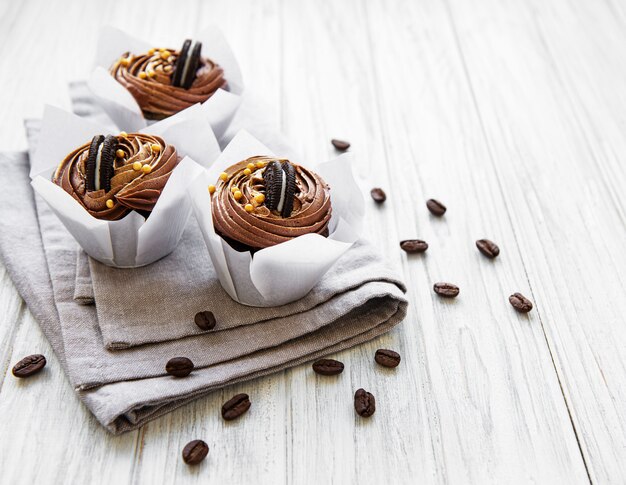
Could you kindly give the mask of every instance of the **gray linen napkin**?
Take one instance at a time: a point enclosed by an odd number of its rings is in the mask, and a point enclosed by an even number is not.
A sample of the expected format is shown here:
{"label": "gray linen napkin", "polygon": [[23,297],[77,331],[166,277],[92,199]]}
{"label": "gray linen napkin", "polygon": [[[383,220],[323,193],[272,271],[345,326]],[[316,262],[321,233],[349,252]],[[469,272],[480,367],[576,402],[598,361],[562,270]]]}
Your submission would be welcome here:
{"label": "gray linen napkin", "polygon": [[[292,309],[270,309],[259,318],[257,309],[242,306],[230,301],[216,281],[207,281],[207,291],[215,298],[206,304],[231,304],[232,321],[224,317],[221,330],[183,338],[167,329],[165,338],[177,339],[113,352],[107,350],[94,305],[79,305],[74,298],[79,295],[84,303],[90,302],[90,273],[73,240],[42,200],[34,198],[28,182],[28,158],[23,154],[0,157],[0,167],[8,182],[0,197],[0,255],[16,286],[46,334],[80,397],[103,425],[115,433],[128,431],[216,388],[273,372],[367,341],[387,331],[404,318],[407,304],[403,296],[404,288],[368,244],[357,244],[337,265],[345,270],[336,272],[340,284],[343,272],[349,275],[340,293],[322,289],[314,299],[299,302]],[[174,379],[164,375],[164,363],[174,355],[189,355],[199,368],[187,379]],[[358,285],[358,268],[369,267],[369,272],[382,278],[378,282],[368,276]],[[193,244],[194,230],[192,226],[185,236]],[[125,326],[124,315],[119,315],[118,328]],[[163,275],[157,282],[167,280],[167,275]]]}
{"label": "gray linen napkin", "polygon": [[[28,182],[28,160],[25,154],[0,156],[0,167],[7,183],[0,195],[0,256],[17,288],[51,342],[79,396],[102,424],[112,432],[119,433],[133,429],[219,387],[275,372],[367,341],[387,331],[404,318],[407,304],[400,285],[386,282],[368,283],[361,288],[372,297],[363,304],[353,305],[354,301],[364,301],[351,290],[337,296],[308,313],[300,320],[294,318],[289,324],[309,325],[308,317],[327,313],[328,324],[303,335],[274,346],[266,345],[267,332],[260,332],[250,338],[257,350],[233,359],[217,361],[195,371],[187,379],[175,379],[163,374],[164,363],[173,355],[195,355],[220,353],[222,342],[210,339],[220,334],[237,333],[237,338],[225,339],[226,345],[234,347],[249,339],[248,328],[267,326],[268,322],[220,332],[114,352],[107,351],[104,347],[94,306],[79,305],[73,300],[75,275],[76,249],[71,238],[42,200],[34,201]],[[268,332],[282,332],[286,328],[280,323]],[[242,315],[257,309],[241,306],[239,310]],[[39,236],[38,213],[43,238]]]}
{"label": "gray linen napkin", "polygon": [[[169,256],[149,266],[130,270],[111,268],[89,259],[89,266],[94,288],[95,306],[79,306],[75,304],[75,286],[80,266],[73,264],[82,252],[43,200],[36,196],[36,206],[58,310],[67,338],[90,343],[90,350],[80,349],[71,360],[75,387],[87,389],[122,380],[137,379],[162,375],[167,356],[185,355],[198,367],[211,366],[300,338],[337,321],[346,314],[377,298],[387,296],[390,283],[395,290],[403,287],[375,249],[367,243],[358,243],[339,260],[316,287],[303,299],[288,305],[272,308],[249,308],[234,302],[221,287],[209,260],[204,242],[192,219],[178,249]],[[219,322],[213,332],[202,332],[193,322],[194,313],[204,309],[214,309]],[[30,145],[34,148],[39,130],[39,122],[27,121],[26,126]],[[144,343],[152,343],[157,345],[138,347],[135,352],[108,352],[108,360],[97,357],[103,346],[108,350],[120,350]],[[361,322],[361,332],[380,322],[368,320]],[[154,365],[155,350],[164,357],[162,365]],[[98,335],[98,345],[89,336],[94,326]],[[205,338],[181,339],[188,335],[201,335]]]}

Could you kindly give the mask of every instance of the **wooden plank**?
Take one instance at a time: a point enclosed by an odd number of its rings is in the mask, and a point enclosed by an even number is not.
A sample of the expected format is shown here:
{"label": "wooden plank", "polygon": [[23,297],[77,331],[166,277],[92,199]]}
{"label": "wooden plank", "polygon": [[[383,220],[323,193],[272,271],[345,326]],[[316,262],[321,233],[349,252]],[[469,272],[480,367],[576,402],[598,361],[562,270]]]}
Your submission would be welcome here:
{"label": "wooden plank", "polygon": [[[373,57],[370,64],[375,71],[382,129],[378,138],[384,142],[388,169],[393,174],[391,195],[400,238],[418,235],[432,244],[425,257],[407,259],[405,266],[414,311],[404,328],[407,344],[414,346],[416,378],[422,387],[415,405],[427,424],[414,456],[421,464],[427,455],[432,457],[425,467],[423,479],[471,483],[519,481],[586,483],[587,477],[537,314],[521,317],[511,309],[506,298],[515,291],[528,292],[524,255],[517,248],[514,222],[504,206],[502,191],[493,169],[445,5],[437,1],[425,2],[403,2],[390,9],[381,2],[367,5]],[[456,301],[445,302],[433,297],[432,283],[443,280],[458,283],[462,293]],[[479,255],[473,241],[482,237],[493,238],[502,248],[502,255],[492,262]],[[441,198],[450,208],[442,220],[428,215],[423,202],[429,197]],[[480,38],[480,28],[471,32]],[[408,433],[403,442],[411,442]],[[392,239],[387,250],[393,250]]]}
{"label": "wooden plank", "polygon": [[[623,325],[626,257],[624,253],[624,192],[626,173],[621,159],[626,143],[621,124],[626,105],[622,90],[626,74],[623,63],[624,21],[609,4],[587,4],[583,2],[523,3],[512,2],[505,9],[500,2],[449,2],[463,56],[498,176],[514,223],[528,278],[592,480],[598,483],[621,483],[626,473],[626,411],[623,405],[626,389],[624,358],[626,331]],[[480,26],[481,36],[470,35]]]}

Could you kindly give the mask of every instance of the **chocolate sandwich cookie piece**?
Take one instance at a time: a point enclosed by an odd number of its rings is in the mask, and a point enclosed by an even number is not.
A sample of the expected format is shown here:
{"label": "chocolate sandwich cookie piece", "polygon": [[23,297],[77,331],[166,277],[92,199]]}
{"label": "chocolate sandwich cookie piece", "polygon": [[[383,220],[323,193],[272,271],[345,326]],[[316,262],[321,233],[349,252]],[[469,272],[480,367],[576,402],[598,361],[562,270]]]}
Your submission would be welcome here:
{"label": "chocolate sandwich cookie piece", "polygon": [[202,47],[202,42],[196,42],[194,46],[190,56],[188,57],[183,70],[183,76],[181,82],[181,86],[185,89],[189,89],[192,85],[195,79],[197,70],[199,65]]}
{"label": "chocolate sandwich cookie piece", "polygon": [[296,179],[295,168],[288,160],[282,163],[282,169],[285,174],[284,189],[284,193],[281,187],[282,201],[282,208],[280,202],[278,209],[280,210],[282,218],[286,218],[290,216],[293,209],[294,198],[296,187]]}
{"label": "chocolate sandwich cookie piece", "polygon": [[276,161],[268,163],[263,173],[263,177],[265,185],[265,206],[270,210],[277,210],[280,199],[282,184],[282,168],[280,162]]}
{"label": "chocolate sandwich cookie piece", "polygon": [[105,137],[102,135],[97,135],[92,138],[90,146],[86,163],[85,171],[86,181],[86,188],[89,192],[95,190],[96,161],[100,144],[104,141]]}
{"label": "chocolate sandwich cookie piece", "polygon": [[188,38],[184,43],[174,64],[174,68],[172,76],[172,85],[179,88],[182,84],[183,75],[184,75],[185,66],[191,45],[192,41]]}
{"label": "chocolate sandwich cookie piece", "polygon": [[116,157],[116,152],[118,145],[118,141],[115,136],[109,135],[103,140],[100,157],[99,174],[97,174],[99,181],[99,188],[105,190],[105,192],[109,192],[111,188],[111,179],[114,174],[114,165]]}

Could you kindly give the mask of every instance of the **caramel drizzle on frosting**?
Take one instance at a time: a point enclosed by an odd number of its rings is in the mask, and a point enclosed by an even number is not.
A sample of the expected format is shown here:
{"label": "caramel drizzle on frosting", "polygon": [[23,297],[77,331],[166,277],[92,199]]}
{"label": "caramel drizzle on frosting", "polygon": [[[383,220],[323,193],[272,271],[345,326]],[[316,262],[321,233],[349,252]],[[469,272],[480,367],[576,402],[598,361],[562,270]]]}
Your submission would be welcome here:
{"label": "caramel drizzle on frosting", "polygon": [[[211,197],[213,219],[216,231],[222,236],[232,239],[252,248],[259,249],[272,246],[302,235],[312,233],[327,235],[331,212],[330,189],[320,176],[302,166],[293,164],[296,170],[296,189],[293,209],[290,216],[283,218],[278,212],[269,210],[260,200],[259,194],[265,195],[265,188],[262,175],[264,167],[268,162],[281,159],[264,156],[255,156],[229,167],[217,182]],[[254,168],[249,175],[244,172],[250,163]],[[241,197],[237,200],[234,195],[237,191],[241,192]]]}
{"label": "caramel drizzle on frosting", "polygon": [[110,67],[110,74],[127,89],[135,99],[141,108],[146,118],[153,119],[163,119],[195,104],[204,102],[209,98],[220,88],[226,88],[227,82],[224,77],[224,72],[222,68],[207,58],[201,57],[196,75],[192,85],[189,89],[172,86],[171,78],[179,51],[171,49],[152,49],[147,53],[135,56],[127,52]]}
{"label": "caramel drizzle on frosting", "polygon": [[152,211],[171,173],[180,160],[174,146],[167,144],[161,137],[136,133],[117,136],[119,144],[117,149],[123,152],[124,157],[116,157],[114,165],[114,173],[111,179],[111,189],[107,192],[103,190],[87,191],[86,186],[86,163],[88,158],[90,143],[86,143],[69,154],[59,165],[52,178],[53,183],[59,185],[84,207],[91,215],[99,219],[112,220],[121,219],[132,210],[147,212]]}

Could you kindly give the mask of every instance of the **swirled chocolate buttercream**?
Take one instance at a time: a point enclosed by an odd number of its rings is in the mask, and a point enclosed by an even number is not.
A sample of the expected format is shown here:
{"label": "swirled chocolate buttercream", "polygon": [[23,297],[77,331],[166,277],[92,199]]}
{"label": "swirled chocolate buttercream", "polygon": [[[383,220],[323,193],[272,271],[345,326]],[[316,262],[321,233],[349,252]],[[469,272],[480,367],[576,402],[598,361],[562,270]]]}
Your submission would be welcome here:
{"label": "swirled chocolate buttercream", "polygon": [[134,209],[145,215],[151,212],[172,172],[180,160],[175,147],[166,143],[163,139],[157,136],[135,133],[129,134],[123,133],[118,136],[110,136],[97,135],[92,140],[73,151],[61,162],[52,177],[52,181],[61,187],[83,206],[91,215],[99,219],[110,220],[121,219]]}
{"label": "swirled chocolate buttercream", "polygon": [[331,216],[331,205],[329,187],[319,175],[301,166],[284,159],[262,156],[256,156],[235,164],[222,173],[216,184],[209,186],[215,231],[237,249],[246,250],[257,250],[275,245],[305,234],[316,233],[324,236],[328,236],[328,226]]}
{"label": "swirled chocolate buttercream", "polygon": [[192,46],[191,40],[186,40],[181,50],[165,49],[151,49],[145,54],[136,55],[126,52],[111,66],[110,71],[113,77],[128,90],[138,103],[145,117],[149,119],[163,119],[195,104],[204,102],[214,94],[218,89],[227,87],[223,69],[211,60],[201,56],[202,43],[197,42]]}

